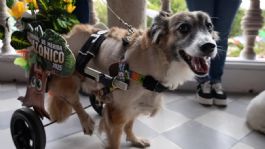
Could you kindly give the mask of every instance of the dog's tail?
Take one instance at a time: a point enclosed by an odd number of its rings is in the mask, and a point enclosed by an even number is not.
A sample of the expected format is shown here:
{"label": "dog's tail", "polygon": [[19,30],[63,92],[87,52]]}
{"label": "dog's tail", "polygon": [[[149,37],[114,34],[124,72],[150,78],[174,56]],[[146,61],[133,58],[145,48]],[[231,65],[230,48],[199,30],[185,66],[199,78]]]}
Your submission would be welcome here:
{"label": "dog's tail", "polygon": [[63,99],[57,96],[55,96],[49,95],[48,100],[48,109],[51,120],[58,122],[62,122],[68,118],[71,114],[72,110],[72,108],[69,103],[68,103]]}

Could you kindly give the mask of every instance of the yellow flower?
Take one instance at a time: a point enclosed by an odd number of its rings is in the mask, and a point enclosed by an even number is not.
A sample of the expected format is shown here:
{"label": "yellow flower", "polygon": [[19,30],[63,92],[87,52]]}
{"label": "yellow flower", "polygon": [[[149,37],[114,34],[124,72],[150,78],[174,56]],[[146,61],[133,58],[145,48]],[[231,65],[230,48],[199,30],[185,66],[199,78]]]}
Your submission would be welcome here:
{"label": "yellow flower", "polygon": [[64,0],[65,3],[72,3],[72,0]]}
{"label": "yellow flower", "polygon": [[32,0],[33,4],[34,4],[34,8],[37,9],[38,9],[38,5],[36,0]]}
{"label": "yellow flower", "polygon": [[70,5],[69,3],[66,7],[67,12],[70,13],[71,13],[75,10],[76,6],[75,6],[70,3]]}
{"label": "yellow flower", "polygon": [[33,3],[35,9],[38,9],[38,5],[36,0],[23,0],[28,3]]}
{"label": "yellow flower", "polygon": [[10,11],[9,9],[9,13],[14,17],[17,19],[21,18],[23,14],[27,11],[26,3],[25,2],[17,1],[12,7]]}

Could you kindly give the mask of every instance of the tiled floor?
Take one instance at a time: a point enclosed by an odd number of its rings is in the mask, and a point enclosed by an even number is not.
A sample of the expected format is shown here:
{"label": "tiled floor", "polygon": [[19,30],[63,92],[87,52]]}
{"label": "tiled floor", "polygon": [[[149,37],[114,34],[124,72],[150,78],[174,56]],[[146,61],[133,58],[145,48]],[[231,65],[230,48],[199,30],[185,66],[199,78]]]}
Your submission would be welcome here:
{"label": "tiled floor", "polygon": [[[165,97],[164,108],[153,118],[143,117],[139,117],[135,124],[135,132],[140,136],[147,138],[152,141],[150,149],[265,149],[265,135],[253,131],[248,128],[245,123],[245,115],[247,104],[254,95],[229,94],[229,105],[227,108],[209,107],[205,107],[198,104],[194,99],[195,98],[194,93],[186,92],[178,92],[174,93],[164,93]],[[97,131],[91,136],[83,135],[79,121],[76,115],[74,115],[64,123],[51,125],[45,128],[46,131],[47,141],[46,149],[104,149],[105,138],[104,135],[100,135]],[[0,140],[1,148],[6,149],[15,149],[11,138],[9,126],[11,116],[13,111],[21,107],[21,103],[15,99],[20,95],[24,95],[25,91],[25,85],[17,84],[0,84]],[[97,125],[100,118],[91,107],[86,111],[95,119]],[[131,148],[123,137],[122,144],[122,149]],[[87,97],[82,97],[82,102],[84,106],[89,104]],[[47,124],[47,121],[42,122]]]}

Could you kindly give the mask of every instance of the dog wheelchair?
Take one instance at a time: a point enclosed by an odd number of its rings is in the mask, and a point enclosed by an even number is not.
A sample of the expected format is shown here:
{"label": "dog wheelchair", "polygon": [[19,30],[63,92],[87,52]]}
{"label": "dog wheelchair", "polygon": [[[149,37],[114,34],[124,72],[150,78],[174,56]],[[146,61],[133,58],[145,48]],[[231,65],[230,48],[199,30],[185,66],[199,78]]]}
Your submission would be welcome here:
{"label": "dog wheelchair", "polygon": [[[49,115],[46,111],[44,107],[44,95],[46,83],[42,81],[45,80],[47,76],[42,76],[42,75],[36,66],[32,66],[36,68],[31,68],[30,76],[28,82],[29,86],[27,87],[26,96],[24,97],[19,97],[18,100],[20,100],[25,107],[16,110],[13,114],[11,120],[10,126],[12,138],[15,145],[17,149],[44,149],[46,144],[46,139],[45,128],[56,122],[51,122],[47,124],[43,124],[41,119],[45,117],[49,119]],[[94,95],[89,95],[89,99],[91,104],[83,108],[86,109],[92,107],[100,116],[102,113],[103,103],[97,101]],[[72,115],[74,114],[76,113],[72,113]]]}
{"label": "dog wheelchair", "polygon": [[[39,45],[33,47],[28,54],[35,54],[37,61],[30,66],[27,86],[26,95],[18,98],[24,107],[15,111],[12,116],[10,127],[13,141],[17,149],[44,149],[46,144],[46,136],[44,128],[56,122],[56,120],[47,124],[42,123],[41,119],[45,118],[50,119],[48,112],[45,109],[44,97],[46,92],[50,93],[49,90],[49,80],[52,75],[60,75],[62,76],[71,74],[75,71],[86,77],[94,80],[97,82],[102,83],[105,87],[95,95],[89,95],[81,91],[79,93],[88,96],[91,104],[83,108],[85,109],[92,107],[101,116],[104,105],[103,101],[96,100],[96,96],[103,96],[115,89],[127,90],[128,86],[128,83],[125,78],[127,78],[129,72],[129,68],[127,64],[122,62],[112,64],[110,68],[110,75],[104,74],[96,70],[86,66],[89,60],[96,55],[100,45],[104,40],[106,31],[99,31],[96,33],[91,35],[91,36],[80,50],[76,60],[70,49],[66,48],[62,50],[64,55],[67,55],[66,59],[68,60],[67,65],[58,65],[50,62],[51,58],[45,59],[40,51],[45,48],[39,48],[42,46],[44,47],[46,43],[52,42],[50,36],[56,36],[60,39],[57,33],[51,32],[47,37],[47,41],[43,41],[45,38],[38,42]],[[29,33],[30,41],[35,45],[35,40],[39,38],[34,36],[39,33],[39,26]],[[62,46],[66,44],[65,40],[63,40]],[[68,68],[70,63],[73,67]],[[67,70],[63,68],[67,66]],[[76,61],[73,63],[70,61]]]}
{"label": "dog wheelchair", "polygon": [[[45,118],[50,119],[49,113],[45,110],[45,93],[49,91],[48,86],[49,81],[49,77],[53,74],[57,74],[61,75],[60,72],[56,72],[51,70],[50,66],[46,63],[42,66],[37,63],[33,63],[29,69],[29,75],[27,84],[26,95],[18,98],[22,103],[23,108],[17,109],[13,114],[11,118],[10,128],[13,141],[17,149],[44,149],[46,145],[46,137],[45,128],[52,124],[56,122],[56,121],[51,122],[47,124],[42,124],[42,120],[45,116]],[[93,78],[99,81],[103,79],[106,82],[113,82],[113,78],[109,76],[103,74],[95,70],[87,68],[85,70],[91,78]],[[104,106],[103,102],[97,101],[95,96],[86,94],[85,95],[89,96],[89,99],[91,104],[83,108],[86,109],[91,107],[100,115],[102,114],[103,106]],[[31,50],[27,53],[31,54],[37,51]],[[37,54],[37,60],[41,56]],[[80,94],[84,93],[81,90]],[[69,52],[69,48],[66,52]],[[73,60],[75,60],[72,55]]]}

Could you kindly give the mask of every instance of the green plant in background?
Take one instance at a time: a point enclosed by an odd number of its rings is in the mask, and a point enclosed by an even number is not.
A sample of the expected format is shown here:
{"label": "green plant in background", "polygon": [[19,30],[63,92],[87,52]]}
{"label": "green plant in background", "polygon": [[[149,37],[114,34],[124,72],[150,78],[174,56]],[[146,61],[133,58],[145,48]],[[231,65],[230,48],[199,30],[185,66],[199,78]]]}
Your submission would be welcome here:
{"label": "green plant in background", "polygon": [[245,10],[243,9],[239,9],[234,19],[232,26],[231,31],[229,36],[232,37],[242,35],[241,22],[242,19],[245,13]]}
{"label": "green plant in background", "polygon": [[97,13],[97,15],[100,21],[101,22],[105,24],[107,24],[107,9],[106,5],[101,1],[103,0],[95,0],[97,1],[93,1],[95,8],[95,9]]}
{"label": "green plant in background", "polygon": [[[173,13],[179,12],[182,11],[187,11],[187,8],[185,0],[171,0],[171,4]],[[161,4],[160,0],[148,0],[148,6],[146,6],[150,9],[159,11],[161,8],[160,9]]]}
{"label": "green plant in background", "polygon": [[[171,0],[171,4],[172,8],[170,9],[172,9],[172,13],[175,13],[183,11],[187,11],[187,8],[185,0]],[[161,4],[160,0],[148,0],[147,3],[147,8],[153,10],[160,11]],[[147,26],[151,26],[152,22],[152,19],[154,18],[148,17],[147,18]]]}
{"label": "green plant in background", "polygon": [[2,26],[0,26],[0,40],[3,40],[5,36],[5,28]]}

